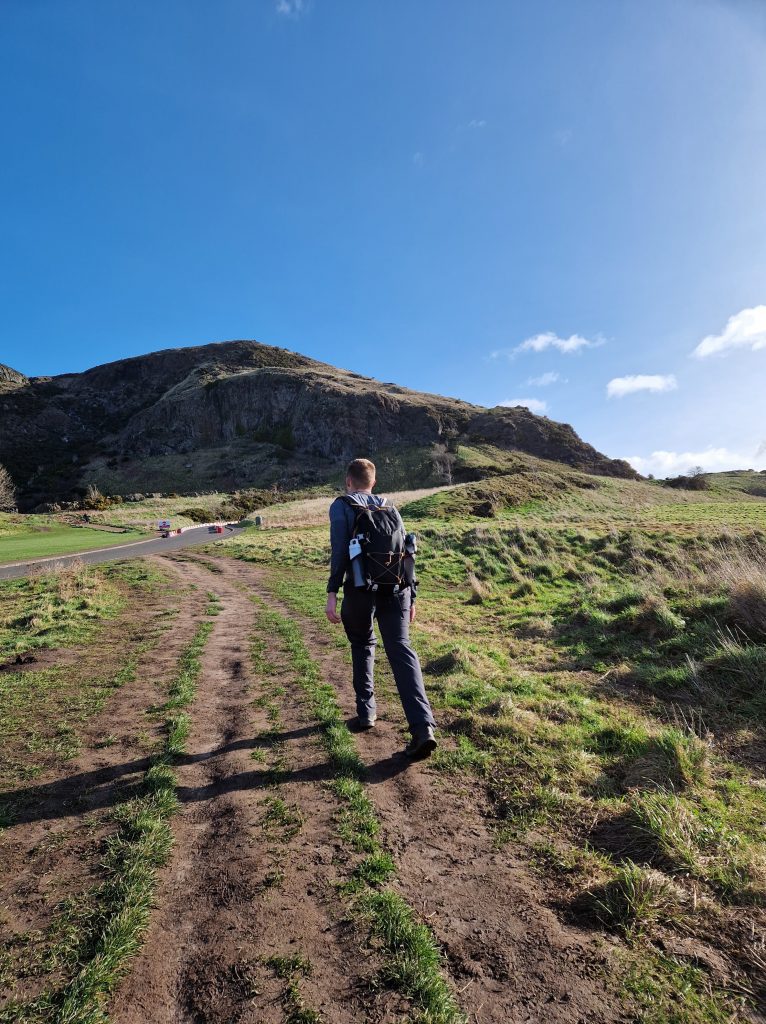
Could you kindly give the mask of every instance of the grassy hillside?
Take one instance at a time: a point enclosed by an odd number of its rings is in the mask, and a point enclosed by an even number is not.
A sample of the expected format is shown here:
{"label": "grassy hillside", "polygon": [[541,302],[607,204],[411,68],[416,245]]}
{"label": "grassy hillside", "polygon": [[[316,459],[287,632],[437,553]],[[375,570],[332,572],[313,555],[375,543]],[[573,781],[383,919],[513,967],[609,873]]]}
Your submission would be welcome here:
{"label": "grassy hillside", "polygon": [[[681,492],[658,483],[595,479],[550,463],[521,457],[494,479],[426,496],[404,507],[407,525],[419,532],[421,586],[415,635],[445,740],[437,761],[444,774],[480,778],[492,803],[497,841],[534,863],[556,914],[609,937],[630,1018],[660,1024],[697,1024],[752,1019],[753,1008],[766,998],[766,543],[766,503],[725,473],[714,478],[708,491]],[[263,565],[283,600],[322,623],[328,540],[309,506],[302,526],[298,505],[280,528],[250,532],[225,545],[234,556]]]}

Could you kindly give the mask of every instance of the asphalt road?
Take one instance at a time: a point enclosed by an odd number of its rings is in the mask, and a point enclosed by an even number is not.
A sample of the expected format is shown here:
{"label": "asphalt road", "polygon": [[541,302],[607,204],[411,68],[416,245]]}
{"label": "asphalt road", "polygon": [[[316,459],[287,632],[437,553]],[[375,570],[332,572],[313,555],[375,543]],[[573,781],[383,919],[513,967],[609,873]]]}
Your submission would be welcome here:
{"label": "asphalt road", "polygon": [[241,527],[227,526],[223,534],[209,533],[207,526],[188,530],[181,534],[174,534],[167,538],[163,538],[132,542],[112,547],[4,565],[0,564],[0,580],[18,578],[28,575],[31,571],[60,566],[65,566],[75,561],[93,564],[136,558],[151,554],[163,553],[170,550],[216,542],[236,534]]}

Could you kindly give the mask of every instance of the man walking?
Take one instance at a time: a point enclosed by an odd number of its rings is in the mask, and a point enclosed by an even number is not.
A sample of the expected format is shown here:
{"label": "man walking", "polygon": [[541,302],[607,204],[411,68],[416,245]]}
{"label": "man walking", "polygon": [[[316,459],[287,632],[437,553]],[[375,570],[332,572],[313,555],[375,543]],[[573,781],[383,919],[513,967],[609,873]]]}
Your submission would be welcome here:
{"label": "man walking", "polygon": [[[373,622],[376,617],[386,653],[413,738],[403,752],[415,761],[430,756],[437,745],[434,735],[435,722],[425,690],[419,660],[409,641],[409,626],[415,617],[415,595],[414,576],[401,585],[381,585],[376,589],[354,585],[349,548],[350,543],[357,533],[357,526],[366,509],[379,510],[386,506],[386,499],[372,493],[376,480],[376,468],[370,460],[356,458],[347,466],[346,497],[336,499],[330,507],[331,565],[326,612],[329,622],[336,624],[342,621],[352,649],[353,677],[359,728],[373,728],[377,719],[373,675],[376,640]],[[389,506],[394,515],[394,532],[393,543],[404,550],[404,526],[398,513]],[[337,610],[337,596],[341,585],[344,591],[340,616]]]}

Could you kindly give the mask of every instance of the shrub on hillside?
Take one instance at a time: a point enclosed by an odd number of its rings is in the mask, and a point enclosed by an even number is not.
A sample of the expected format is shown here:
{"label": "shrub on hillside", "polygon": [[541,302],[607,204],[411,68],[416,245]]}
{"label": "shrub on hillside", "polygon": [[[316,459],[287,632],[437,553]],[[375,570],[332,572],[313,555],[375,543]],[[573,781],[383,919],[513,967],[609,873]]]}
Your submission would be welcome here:
{"label": "shrub on hillside", "polygon": [[200,507],[192,507],[179,510],[179,514],[190,519],[195,523],[204,523],[213,521],[215,517],[214,511]]}
{"label": "shrub on hillside", "polygon": [[15,509],[16,505],[16,489],[10,474],[4,466],[0,463],[0,511],[11,511]]}
{"label": "shrub on hillside", "polygon": [[87,487],[85,494],[80,504],[80,508],[90,510],[103,511],[109,508],[112,503],[112,499],[104,495],[96,485],[91,483]]}
{"label": "shrub on hillside", "polygon": [[671,488],[697,491],[710,490],[710,484],[708,478],[704,475],[682,475],[664,480],[663,484]]}

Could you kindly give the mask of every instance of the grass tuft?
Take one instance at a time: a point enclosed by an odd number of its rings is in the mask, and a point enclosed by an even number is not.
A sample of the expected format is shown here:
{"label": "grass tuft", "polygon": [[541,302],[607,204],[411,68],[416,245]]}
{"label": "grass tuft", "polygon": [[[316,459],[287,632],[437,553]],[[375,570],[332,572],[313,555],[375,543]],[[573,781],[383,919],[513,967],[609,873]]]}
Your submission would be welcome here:
{"label": "grass tuft", "polygon": [[672,884],[668,878],[656,870],[640,867],[628,859],[616,872],[613,878],[605,884],[586,893],[583,903],[591,908],[594,915],[605,927],[619,931],[629,936],[644,932],[653,924],[671,922],[678,918],[683,892]]}

